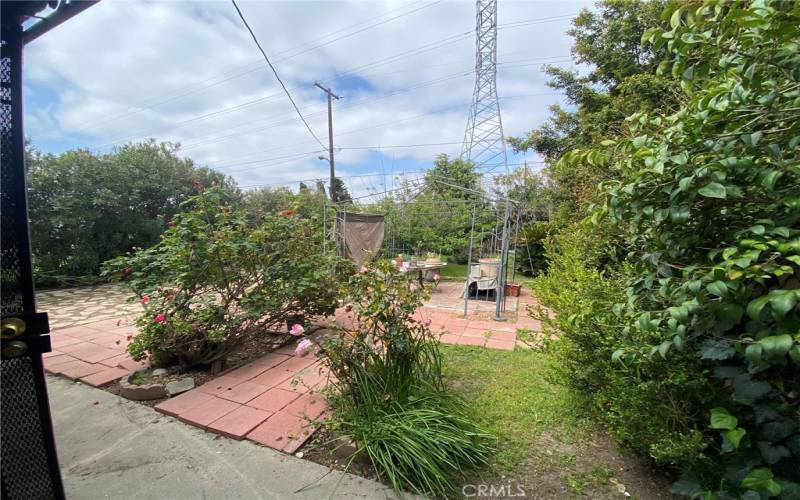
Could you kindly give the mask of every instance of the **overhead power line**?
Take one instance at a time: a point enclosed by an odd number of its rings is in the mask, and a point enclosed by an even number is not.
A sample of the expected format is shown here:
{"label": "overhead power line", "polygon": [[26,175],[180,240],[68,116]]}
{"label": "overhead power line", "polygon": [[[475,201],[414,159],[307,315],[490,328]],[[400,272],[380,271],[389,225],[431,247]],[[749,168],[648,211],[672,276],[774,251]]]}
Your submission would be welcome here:
{"label": "overhead power line", "polygon": [[262,47],[253,31],[247,22],[242,12],[236,2],[236,0],[231,0],[231,1],[243,23],[247,29],[256,45],[289,99],[297,114],[315,140],[325,149],[327,149],[325,145],[319,139],[309,125],[297,106],[291,94],[284,84],[277,71],[269,59],[266,53]]}
{"label": "overhead power line", "polygon": [[[161,105],[221,84],[253,73],[264,68],[260,64],[254,68],[252,64],[246,64],[179,88],[169,93],[166,97],[162,94],[154,96],[114,115],[96,120],[89,120],[82,125],[112,122],[143,111],[149,107]],[[409,15],[426,8],[431,7],[441,2],[440,0],[400,14],[370,25],[355,32],[346,33],[333,39],[317,43],[330,37],[386,16],[415,5],[417,2],[392,9],[382,14],[345,27],[316,38],[305,44],[277,52],[274,56],[283,56],[275,60],[276,63],[293,58],[301,54],[330,44],[362,32],[366,30]]]}

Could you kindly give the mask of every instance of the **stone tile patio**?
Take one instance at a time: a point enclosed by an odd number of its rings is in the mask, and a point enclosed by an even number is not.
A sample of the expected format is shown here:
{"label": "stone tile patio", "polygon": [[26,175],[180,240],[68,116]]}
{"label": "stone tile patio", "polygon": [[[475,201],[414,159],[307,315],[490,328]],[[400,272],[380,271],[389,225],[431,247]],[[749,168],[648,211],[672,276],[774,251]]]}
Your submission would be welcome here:
{"label": "stone tile patio", "polygon": [[[156,405],[157,411],[199,428],[238,440],[245,439],[288,453],[293,453],[315,432],[314,420],[323,416],[327,409],[321,390],[327,382],[327,374],[315,359],[292,356],[292,347],[284,347],[241,367],[235,368],[192,390]],[[43,357],[46,372],[100,387],[148,365],[131,359],[124,349],[138,331],[133,324],[134,314],[140,311],[140,305],[125,303],[126,296],[116,285],[42,292],[37,294],[39,309],[50,313],[52,350]],[[468,314],[464,316],[461,282],[442,282],[432,293],[431,299],[417,312],[419,319],[427,322],[443,343],[480,346],[487,348],[511,350],[518,346],[526,347],[517,340],[518,329],[540,330],[539,322],[527,317],[523,308],[537,303],[526,289],[519,298],[509,297],[505,314],[506,321],[494,321],[494,303],[470,300],[468,304]],[[337,322],[347,315],[337,313]]]}

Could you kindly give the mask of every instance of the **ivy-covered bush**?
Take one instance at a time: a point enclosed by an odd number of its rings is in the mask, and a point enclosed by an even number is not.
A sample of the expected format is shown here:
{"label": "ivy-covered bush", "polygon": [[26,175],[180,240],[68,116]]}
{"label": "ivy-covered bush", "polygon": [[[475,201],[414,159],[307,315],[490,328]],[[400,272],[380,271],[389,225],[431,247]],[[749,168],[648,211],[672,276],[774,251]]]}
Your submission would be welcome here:
{"label": "ivy-covered bush", "polygon": [[[612,357],[618,373],[629,373],[654,385],[679,376],[682,369],[693,367],[673,402],[702,438],[703,453],[712,466],[678,463],[685,476],[674,487],[679,494],[726,498],[800,498],[800,180],[800,3],[779,1],[729,2],[713,1],[676,3],[666,13],[671,30],[648,29],[643,38],[668,55],[659,69],[680,79],[685,101],[676,113],[666,116],[635,114],[628,118],[628,137],[604,141],[601,147],[568,153],[561,162],[598,164],[614,169],[620,180],[606,183],[606,201],[592,218],[620,233],[631,269],[623,301],[612,308],[621,327]],[[666,433],[673,423],[662,422]]]}
{"label": "ivy-covered bush", "polygon": [[249,219],[246,211],[233,207],[230,193],[213,188],[184,202],[184,212],[176,216],[157,244],[149,248],[106,262],[104,272],[107,276],[121,277],[144,306],[144,312],[136,322],[141,331],[127,348],[135,360],[154,354],[177,358],[184,366],[208,364],[225,356],[237,348],[248,337],[283,328],[287,322],[301,316],[328,315],[336,308],[338,287],[335,276],[331,272],[334,258],[321,255],[321,235],[309,221],[297,218],[290,212],[263,215],[257,223]]}
{"label": "ivy-covered bush", "polygon": [[546,221],[533,221],[522,227],[519,232],[518,236],[517,251],[518,255],[515,260],[515,264],[518,270],[523,273],[530,276],[537,276],[546,272],[548,263],[546,257],[545,246],[548,240],[556,231],[556,227],[552,222]]}
{"label": "ivy-covered bush", "polygon": [[354,325],[337,328],[333,334],[319,342],[318,353],[333,376],[331,405],[334,410],[331,427],[337,428],[354,441],[358,448],[354,457],[366,455],[378,474],[398,489],[428,496],[448,498],[458,496],[463,473],[487,466],[493,439],[473,423],[465,402],[447,389],[442,380],[442,366],[437,339],[426,325],[416,319],[415,311],[419,308],[426,293],[413,278],[398,270],[393,263],[381,261],[351,277],[346,291],[350,301],[344,308],[353,314]]}

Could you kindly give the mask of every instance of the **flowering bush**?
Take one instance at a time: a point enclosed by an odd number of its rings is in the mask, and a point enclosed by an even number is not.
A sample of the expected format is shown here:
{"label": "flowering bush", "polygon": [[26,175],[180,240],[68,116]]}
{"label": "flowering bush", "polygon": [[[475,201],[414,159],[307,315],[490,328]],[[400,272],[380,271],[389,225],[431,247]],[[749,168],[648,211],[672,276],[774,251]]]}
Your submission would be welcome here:
{"label": "flowering bush", "polygon": [[184,212],[176,217],[173,225],[164,232],[160,242],[152,247],[106,263],[104,273],[110,276],[123,276],[127,285],[139,298],[145,311],[137,321],[141,332],[128,347],[135,360],[150,354],[165,354],[188,366],[207,364],[224,357],[249,337],[282,327],[291,318],[333,313],[336,303],[336,277],[329,270],[339,262],[322,255],[320,236],[307,221],[289,215],[265,215],[256,225],[249,220],[245,212],[232,206],[229,194],[219,190],[211,190],[187,200]]}

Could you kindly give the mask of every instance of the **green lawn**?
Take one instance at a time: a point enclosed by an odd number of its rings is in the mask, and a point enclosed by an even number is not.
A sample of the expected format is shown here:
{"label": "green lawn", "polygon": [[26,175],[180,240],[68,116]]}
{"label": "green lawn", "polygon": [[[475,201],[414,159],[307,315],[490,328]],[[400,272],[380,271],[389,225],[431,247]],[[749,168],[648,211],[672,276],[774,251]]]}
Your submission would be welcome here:
{"label": "green lawn", "polygon": [[629,492],[632,499],[669,499],[669,482],[638,460],[621,453],[601,429],[588,417],[581,401],[565,387],[549,381],[549,368],[557,360],[552,353],[523,349],[504,351],[467,346],[441,345],[445,377],[450,386],[471,402],[475,417],[480,424],[498,438],[497,451],[492,468],[478,480],[489,484],[510,482],[523,485],[530,492],[535,492],[542,498],[619,498],[622,491]]}
{"label": "green lawn", "polygon": [[497,464],[502,470],[509,471],[530,455],[532,449],[543,431],[549,431],[568,441],[578,439],[587,428],[587,420],[580,415],[580,404],[565,387],[547,381],[547,368],[553,361],[552,355],[539,351],[518,349],[513,351],[507,351],[461,346],[442,345],[446,377],[456,390],[473,403],[477,417],[483,426],[500,438]]}

